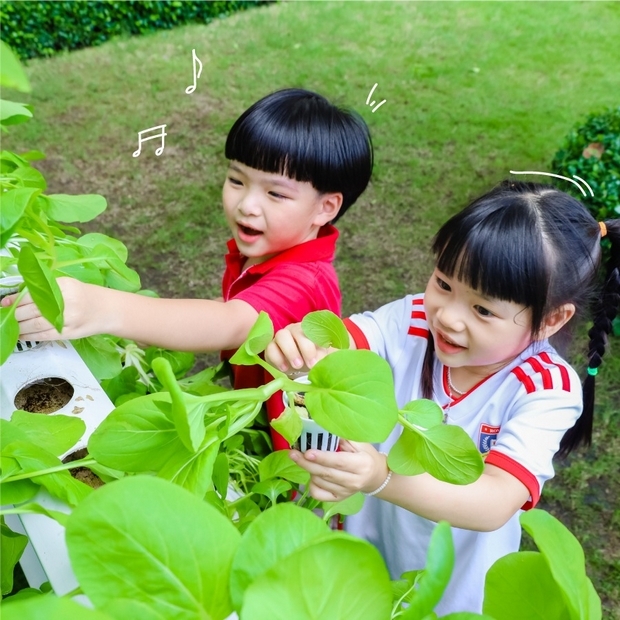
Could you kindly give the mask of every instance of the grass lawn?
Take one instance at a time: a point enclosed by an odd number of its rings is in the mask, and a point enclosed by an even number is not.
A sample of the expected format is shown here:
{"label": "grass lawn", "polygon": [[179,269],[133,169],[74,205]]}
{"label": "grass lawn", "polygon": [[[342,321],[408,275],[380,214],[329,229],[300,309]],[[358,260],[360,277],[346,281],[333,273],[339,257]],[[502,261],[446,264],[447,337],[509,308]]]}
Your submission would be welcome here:
{"label": "grass lawn", "polygon": [[[240,13],[206,26],[188,26],[28,63],[27,69],[34,91],[35,120],[3,136],[3,148],[20,151],[38,148],[48,156],[39,166],[49,182],[48,193],[101,193],[108,199],[108,211],[83,230],[99,230],[123,240],[130,249],[130,264],[142,274],[144,286],[169,296],[218,296],[227,232],[221,209],[220,193],[226,167],[223,152],[225,136],[235,118],[252,102],[278,87],[297,86],[319,91],[338,103],[356,108],[370,124],[376,149],[376,167],[371,186],[343,220],[337,265],[342,284],[345,314],[372,308],[424,286],[432,265],[428,249],[432,234],[447,217],[514,170],[549,170],[551,159],[569,130],[589,113],[618,103],[620,88],[616,40],[620,27],[620,4],[609,2],[285,2]],[[620,411],[620,342],[616,339],[600,375],[595,444],[558,466],[558,476],[545,487],[543,506],[564,520],[585,547],[589,572],[605,604],[604,618],[620,619]],[[140,130],[167,123],[166,147],[160,158],[147,142],[139,158],[132,157]],[[192,81],[192,48],[205,66],[193,95],[184,94]],[[376,82],[375,99],[388,101],[374,113],[364,102]],[[581,369],[583,360],[575,346],[574,362]],[[2,93],[5,98],[24,101],[24,97]]]}

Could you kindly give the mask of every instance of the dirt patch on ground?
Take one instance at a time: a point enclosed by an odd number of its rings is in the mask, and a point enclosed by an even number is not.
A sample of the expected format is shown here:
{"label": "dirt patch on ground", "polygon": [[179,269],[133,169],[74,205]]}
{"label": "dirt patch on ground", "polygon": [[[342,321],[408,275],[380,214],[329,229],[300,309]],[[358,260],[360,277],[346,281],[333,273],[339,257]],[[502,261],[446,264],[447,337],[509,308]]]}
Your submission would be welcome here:
{"label": "dirt patch on ground", "polygon": [[[106,484],[93,471],[86,467],[77,467],[69,470],[70,474],[76,479],[84,483],[94,489],[96,489]],[[67,463],[82,459],[88,456],[88,452],[86,448],[75,451],[63,459],[63,463]]]}

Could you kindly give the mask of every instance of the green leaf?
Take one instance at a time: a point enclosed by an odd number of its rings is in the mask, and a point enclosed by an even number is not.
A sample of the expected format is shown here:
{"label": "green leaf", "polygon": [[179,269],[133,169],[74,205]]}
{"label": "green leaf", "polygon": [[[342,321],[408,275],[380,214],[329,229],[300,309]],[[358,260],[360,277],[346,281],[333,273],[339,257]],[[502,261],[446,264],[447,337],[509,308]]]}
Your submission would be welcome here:
{"label": "green leaf", "polygon": [[14,232],[28,207],[41,190],[36,188],[15,188],[7,191],[2,194],[2,208],[0,211],[0,247],[4,247],[11,236]]}
{"label": "green leaf", "polygon": [[421,473],[421,468],[437,479],[454,484],[470,484],[479,478],[484,468],[484,463],[472,440],[461,427],[441,424],[433,427],[426,431],[405,428],[388,456],[388,466],[396,473],[404,475],[415,475]]}
{"label": "green leaf", "polygon": [[62,331],[63,323],[64,303],[60,289],[49,268],[40,261],[30,246],[26,246],[21,249],[18,262],[19,271],[25,282],[31,297],[45,319],[49,321],[58,332]]}
{"label": "green leaf", "polygon": [[390,617],[392,602],[390,579],[384,563],[378,551],[367,542],[334,532],[332,536],[313,542],[282,559],[274,566],[256,578],[247,588],[240,616],[246,620],[316,620],[384,620]]}
{"label": "green leaf", "polygon": [[310,313],[304,317],[301,324],[303,333],[318,346],[326,348],[331,347],[338,349],[348,349],[350,345],[350,341],[348,332],[342,320],[335,314],[327,310],[323,310]]}
{"label": "green leaf", "polygon": [[435,527],[431,535],[427,555],[427,559],[424,572],[417,582],[417,589],[411,599],[409,606],[400,617],[404,620],[422,620],[428,616],[439,602],[449,582],[454,566],[454,548],[450,526],[446,521],[441,521]]}
{"label": "green leaf", "polygon": [[217,456],[214,463],[212,476],[214,487],[223,499],[226,499],[228,491],[228,486],[230,473],[229,460],[227,454],[224,452],[220,452]]}
{"label": "green leaf", "polygon": [[259,476],[261,481],[268,480],[274,478],[281,478],[297,484],[306,484],[309,482],[310,474],[291,459],[287,450],[278,450],[267,455],[259,464]]}
{"label": "green leaf", "polygon": [[547,562],[554,579],[564,596],[571,614],[571,618],[587,618],[594,620],[601,618],[601,604],[600,599],[592,587],[589,579],[586,575],[583,549],[572,533],[558,520],[550,514],[542,510],[531,510],[521,514],[520,521],[523,529],[529,533]]}
{"label": "green leaf", "polygon": [[72,448],[84,434],[87,425],[81,419],[60,414],[54,415],[44,415],[18,410],[13,413],[10,423],[23,432],[24,439],[32,442],[56,456],[60,456]]}
{"label": "green leaf", "polygon": [[193,366],[195,362],[195,355],[190,352],[173,351],[157,347],[152,346],[145,349],[145,360],[147,364],[151,365],[153,360],[159,357],[165,358],[170,364],[173,373],[177,381],[187,373]]}
{"label": "green leaf", "polygon": [[363,494],[358,492],[344,500],[336,502],[323,502],[322,508],[323,506],[324,512],[323,519],[327,520],[334,515],[339,514],[345,516],[355,514],[360,511],[363,506],[365,498]]}
{"label": "green leaf", "polygon": [[[38,189],[42,191],[45,191],[47,184],[44,177],[39,171],[28,164],[22,167],[17,168],[11,172],[10,176],[17,180],[21,186]],[[45,197],[41,195],[36,198],[35,204],[38,206],[45,204]]]}
{"label": "green leaf", "polygon": [[[28,542],[28,537],[13,531],[5,524],[3,518],[0,527],[0,542],[1,590],[3,597],[13,590],[13,575],[15,566],[19,560]],[[2,601],[3,612],[6,603]]]}
{"label": "green leaf", "polygon": [[407,403],[401,412],[407,421],[423,429],[429,429],[442,423],[443,419],[443,412],[440,406],[433,401],[425,399],[419,399]]}
{"label": "green leaf", "polygon": [[18,58],[7,44],[0,40],[0,85],[18,90],[21,92],[31,92],[31,87],[24,71],[20,63]]}
{"label": "green leaf", "polygon": [[32,118],[32,106],[27,104],[0,99],[0,124],[7,126],[18,124],[26,122]]}
{"label": "green leaf", "polygon": [[270,500],[272,504],[275,504],[278,497],[285,494],[292,489],[292,485],[288,481],[280,479],[271,479],[259,482],[253,485],[251,489],[251,493],[257,493],[266,496]]}
{"label": "green leaf", "polygon": [[[529,620],[570,620],[571,616],[561,591],[554,579],[545,558],[538,552],[524,551],[505,555],[495,562],[486,574],[483,611],[497,620],[521,620],[525,617]],[[577,618],[589,618],[589,616],[573,616]]]}
{"label": "green leaf", "polygon": [[102,335],[98,335],[85,338],[73,340],[72,344],[95,378],[100,381],[118,376],[122,372],[121,356],[115,345],[108,336]]}
{"label": "green leaf", "polygon": [[[33,596],[25,599],[13,601],[13,596],[2,602],[2,620],[66,620],[70,619],[89,620],[113,620],[113,617],[99,610],[90,609],[68,598],[59,598],[50,593],[45,595]],[[126,618],[137,618],[137,616],[126,616]]]}
{"label": "green leaf", "polygon": [[91,194],[72,196],[74,195],[57,194],[45,196],[46,205],[45,210],[50,217],[60,222],[87,222],[93,219],[102,213],[107,208],[107,202],[103,196]]}
{"label": "green leaf", "polygon": [[279,417],[272,420],[270,422],[271,427],[288,441],[289,445],[294,445],[299,438],[303,428],[301,419],[295,410],[290,407],[286,407]]}
{"label": "green leaf", "polygon": [[20,514],[38,514],[46,516],[54,520],[64,527],[66,524],[68,518],[68,514],[60,511],[48,509],[37,503],[29,503],[27,504],[23,504],[14,508],[14,510]]}
{"label": "green leaf", "polygon": [[212,485],[212,476],[214,463],[217,456],[220,444],[217,433],[212,432],[207,434],[202,444],[195,453],[184,450],[177,450],[158,473],[158,477],[168,480],[184,488],[202,499]]}
{"label": "green leaf", "polygon": [[164,618],[176,617],[225,619],[232,611],[228,584],[232,561],[241,537],[230,521],[211,506],[179,487],[161,479],[144,476],[131,476],[99,489],[73,511],[67,523],[66,539],[72,567],[83,590],[96,607],[103,607],[119,599],[131,600],[143,604]]}
{"label": "green leaf", "polygon": [[[320,519],[309,511],[289,503],[281,503],[273,506],[259,515],[248,527],[244,533],[233,561],[230,583],[233,605],[236,610],[240,609],[244,598],[244,594],[249,585],[265,572],[278,564],[285,558],[311,541],[328,535],[330,531],[328,526]],[[297,618],[294,614],[291,618]]]}
{"label": "green leaf", "polygon": [[261,311],[255,323],[251,329],[245,341],[230,359],[230,364],[243,365],[253,365],[257,363],[257,355],[262,352],[273,338],[273,325],[270,318],[265,312]]}
{"label": "green leaf", "polygon": [[15,306],[0,307],[0,365],[4,364],[15,349],[19,336],[19,325],[15,317]]}
{"label": "green leaf", "polygon": [[113,252],[122,262],[126,262],[128,258],[128,251],[125,245],[120,241],[101,233],[88,233],[77,239],[76,243],[79,245],[89,249],[93,249],[100,245],[105,246]]}
{"label": "green leaf", "polygon": [[127,472],[156,472],[163,468],[168,460],[172,459],[177,451],[186,450],[171,419],[161,410],[159,406],[170,406],[169,395],[165,393],[155,393],[123,403],[108,415],[91,436],[88,443],[89,454],[99,462],[108,467]]}
{"label": "green leaf", "polygon": [[392,372],[388,363],[373,352],[362,350],[339,350],[321,360],[310,370],[309,377],[312,384],[312,390],[306,391],[305,404],[311,416],[319,425],[338,436],[355,441],[380,442],[385,440],[397,422],[398,410],[395,399]]}
{"label": "green leaf", "polygon": [[177,382],[170,364],[167,359],[161,357],[152,360],[152,368],[161,384],[170,394],[172,406],[170,410],[171,418],[180,437],[187,449],[193,452],[197,451],[205,436],[205,427],[204,423],[205,407],[198,397],[183,392]]}

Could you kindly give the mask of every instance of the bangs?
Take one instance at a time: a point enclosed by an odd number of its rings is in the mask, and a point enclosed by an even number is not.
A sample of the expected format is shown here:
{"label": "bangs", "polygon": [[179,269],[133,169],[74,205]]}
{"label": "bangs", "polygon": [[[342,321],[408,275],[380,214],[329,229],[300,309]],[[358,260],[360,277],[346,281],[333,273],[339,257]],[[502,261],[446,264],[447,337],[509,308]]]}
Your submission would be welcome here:
{"label": "bangs", "polygon": [[[456,278],[486,296],[523,305],[534,310],[533,315],[542,311],[541,302],[546,299],[550,276],[546,261],[539,259],[546,254],[543,240],[535,211],[521,201],[515,201],[513,196],[510,204],[494,204],[485,209],[483,204],[475,203],[449,220],[440,230],[435,238],[433,245],[437,268],[449,277]],[[534,325],[537,319],[533,316]]]}

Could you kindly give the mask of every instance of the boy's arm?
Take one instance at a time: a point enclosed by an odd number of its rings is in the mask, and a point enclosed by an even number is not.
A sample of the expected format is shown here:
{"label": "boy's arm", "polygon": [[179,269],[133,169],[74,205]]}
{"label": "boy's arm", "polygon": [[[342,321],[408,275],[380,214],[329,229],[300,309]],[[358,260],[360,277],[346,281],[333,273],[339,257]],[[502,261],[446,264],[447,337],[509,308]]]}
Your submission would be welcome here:
{"label": "boy's arm", "polygon": [[[213,351],[237,348],[245,339],[258,316],[258,312],[247,303],[240,300],[222,301],[194,299],[159,299],[83,283],[71,278],[59,278],[58,282],[61,288],[65,304],[64,327],[60,334],[43,318],[28,294],[21,301],[15,315],[20,324],[20,338],[32,340],[74,339],[102,333],[106,333],[165,348],[188,351]],[[15,295],[2,299],[2,306],[9,305],[15,300]]]}

